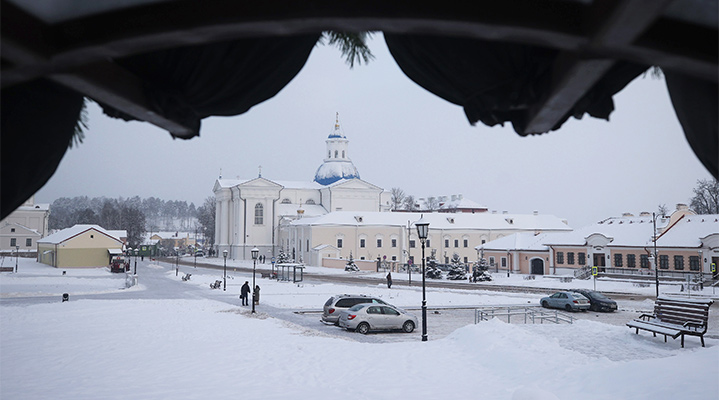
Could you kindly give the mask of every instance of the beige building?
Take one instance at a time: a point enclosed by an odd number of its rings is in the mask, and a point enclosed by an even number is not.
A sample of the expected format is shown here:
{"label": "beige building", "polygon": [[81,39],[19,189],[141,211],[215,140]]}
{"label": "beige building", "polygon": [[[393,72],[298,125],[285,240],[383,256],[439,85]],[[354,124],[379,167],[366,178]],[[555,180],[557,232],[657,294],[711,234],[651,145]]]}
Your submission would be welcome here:
{"label": "beige building", "polygon": [[[651,213],[644,212],[637,216],[627,213],[620,217],[613,217],[567,233],[551,233],[539,235],[519,234],[493,241],[477,247],[492,265],[491,270],[531,274],[585,275],[592,266],[596,266],[600,272],[637,275],[653,275],[655,266],[654,257],[655,222]],[[680,277],[688,273],[695,274],[701,272],[711,274],[711,263],[719,264],[719,215],[697,215],[680,203],[673,215],[656,217],[656,248],[660,275]]]}
{"label": "beige building", "polygon": [[23,253],[34,253],[37,241],[48,234],[49,204],[34,204],[34,196],[28,199],[25,203],[0,222],[0,252],[7,253],[12,253],[16,251]]}
{"label": "beige building", "polygon": [[120,239],[112,236],[109,232],[97,225],[76,225],[45,237],[37,242],[38,262],[59,268],[88,267],[105,267],[109,265],[111,257],[122,253],[123,243]]}
{"label": "beige building", "polygon": [[327,258],[324,252],[314,251],[327,245],[333,246],[341,259],[353,258],[357,260],[380,260],[388,262],[405,263],[410,259],[419,261],[421,257],[421,246],[414,223],[422,217],[429,222],[429,233],[425,246],[425,256],[429,257],[434,253],[439,263],[448,263],[455,253],[465,262],[477,261],[478,254],[475,247],[489,241],[518,232],[542,233],[572,231],[566,222],[554,216],[537,214],[455,213],[402,213],[341,211],[315,217],[283,221],[279,230],[280,245],[285,252],[299,261],[316,265],[324,265],[318,257]]}

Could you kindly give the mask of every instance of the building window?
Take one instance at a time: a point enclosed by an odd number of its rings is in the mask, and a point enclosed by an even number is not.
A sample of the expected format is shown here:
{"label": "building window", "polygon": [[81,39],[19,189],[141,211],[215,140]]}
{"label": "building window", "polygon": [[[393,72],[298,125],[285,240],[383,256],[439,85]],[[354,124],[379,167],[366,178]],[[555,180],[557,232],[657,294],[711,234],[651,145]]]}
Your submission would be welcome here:
{"label": "building window", "polygon": [[567,255],[567,264],[572,265],[574,265],[575,257],[574,259],[575,253],[573,252],[568,252]]}
{"label": "building window", "polygon": [[261,225],[263,224],[264,214],[263,206],[261,203],[257,203],[255,207],[255,217],[254,224],[257,225]]}
{"label": "building window", "polygon": [[464,239],[463,242],[463,247],[466,248],[468,247],[468,239]]}
{"label": "building window", "polygon": [[468,263],[468,257],[465,256],[463,259],[463,261],[465,264]]}
{"label": "building window", "polygon": [[689,256],[689,262],[690,270],[693,271],[700,271],[701,269],[700,264],[700,260],[699,256]]}
{"label": "building window", "polygon": [[15,228],[11,228],[11,233],[14,233],[15,232]]}
{"label": "building window", "polygon": [[338,152],[336,149],[334,154],[335,158],[338,158]]}
{"label": "building window", "polygon": [[627,267],[630,268],[635,268],[636,266],[636,255],[634,254],[627,254]]}
{"label": "building window", "polygon": [[30,238],[26,238],[26,247],[31,247],[32,245],[32,239]]}
{"label": "building window", "polygon": [[557,252],[556,255],[556,260],[557,264],[564,264],[564,253],[562,252]]}
{"label": "building window", "polygon": [[290,199],[286,198],[284,198],[281,202],[281,204],[291,204],[291,203]]}
{"label": "building window", "polygon": [[649,256],[646,254],[641,254],[640,257],[640,267],[643,268],[649,268]]}
{"label": "building window", "polygon": [[393,261],[397,261],[397,256],[392,256],[391,259]]}
{"label": "building window", "polygon": [[579,252],[578,255],[578,264],[582,266],[586,265],[586,254],[583,252]]}
{"label": "building window", "polygon": [[337,240],[337,246],[338,248],[342,248],[343,243],[343,239],[339,238]]}
{"label": "building window", "polygon": [[674,269],[677,270],[684,270],[684,257],[680,255],[675,255],[674,258]]}
{"label": "building window", "polygon": [[365,248],[365,239],[360,239],[360,246],[361,248]]}
{"label": "building window", "polygon": [[456,239],[454,241],[454,247],[457,248],[459,247],[459,241],[460,240]]}
{"label": "building window", "polygon": [[668,269],[669,267],[669,256],[667,255],[660,255],[659,258],[659,265],[660,269]]}
{"label": "building window", "polygon": [[502,268],[506,268],[507,266],[507,258],[505,257],[501,257],[501,266]]}
{"label": "building window", "polygon": [[426,239],[426,247],[429,248],[430,246],[430,239],[428,239],[430,238]]}
{"label": "building window", "polygon": [[621,254],[614,254],[614,267],[623,267],[623,255]]}
{"label": "building window", "polygon": [[306,204],[310,205],[314,205],[316,204],[314,200],[312,199],[308,199],[306,202]]}
{"label": "building window", "polygon": [[485,238],[484,240],[483,238],[481,241],[481,244],[485,244],[486,242]]}
{"label": "building window", "polygon": [[445,239],[444,243],[444,247],[449,247],[449,239]]}
{"label": "building window", "polygon": [[342,157],[344,160],[345,156],[345,152],[343,149],[342,153]]}
{"label": "building window", "polygon": [[15,247],[17,242],[17,239],[15,238],[11,238],[10,241],[10,245],[11,247]]}
{"label": "building window", "polygon": [[381,248],[382,246],[382,239],[377,239],[377,248]]}
{"label": "building window", "polygon": [[495,263],[495,258],[494,256],[490,256],[489,259],[489,263],[490,265],[494,265]]}
{"label": "building window", "polygon": [[306,248],[308,252],[310,249],[310,243],[308,239],[306,241]]}
{"label": "building window", "polygon": [[394,248],[398,247],[397,246],[397,239],[391,239],[391,246]]}
{"label": "building window", "polygon": [[449,257],[445,256],[444,259],[444,263],[447,264],[449,263]]}
{"label": "building window", "polygon": [[409,240],[409,247],[411,248],[415,248],[415,240]]}

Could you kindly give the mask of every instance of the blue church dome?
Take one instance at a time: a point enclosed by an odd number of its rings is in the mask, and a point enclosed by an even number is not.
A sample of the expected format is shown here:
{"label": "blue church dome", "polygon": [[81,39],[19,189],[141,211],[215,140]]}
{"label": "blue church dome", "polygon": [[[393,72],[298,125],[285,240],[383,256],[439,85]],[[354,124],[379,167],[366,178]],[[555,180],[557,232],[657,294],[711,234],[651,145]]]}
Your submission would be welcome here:
{"label": "blue church dome", "polygon": [[317,170],[314,181],[322,185],[329,185],[343,179],[349,179],[360,178],[358,171],[351,161],[338,161],[332,160],[324,162]]}

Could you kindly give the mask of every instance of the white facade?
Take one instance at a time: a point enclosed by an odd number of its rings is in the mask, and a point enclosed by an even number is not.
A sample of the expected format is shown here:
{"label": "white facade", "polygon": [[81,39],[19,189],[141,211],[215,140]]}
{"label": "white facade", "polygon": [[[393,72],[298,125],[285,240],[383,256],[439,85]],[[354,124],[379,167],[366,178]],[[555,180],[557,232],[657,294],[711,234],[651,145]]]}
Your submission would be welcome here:
{"label": "white facade", "polygon": [[21,206],[0,222],[0,251],[16,251],[19,246],[19,251],[34,251],[36,241],[48,235],[49,208],[49,204],[35,204],[33,195]]}

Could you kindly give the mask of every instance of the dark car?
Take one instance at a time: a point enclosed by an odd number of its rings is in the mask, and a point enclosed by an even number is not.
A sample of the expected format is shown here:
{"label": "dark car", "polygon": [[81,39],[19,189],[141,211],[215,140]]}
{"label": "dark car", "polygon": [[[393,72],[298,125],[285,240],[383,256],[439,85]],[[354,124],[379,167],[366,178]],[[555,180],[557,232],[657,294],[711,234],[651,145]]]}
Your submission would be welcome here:
{"label": "dark car", "polygon": [[613,300],[606,296],[600,292],[595,291],[586,289],[575,289],[571,291],[581,294],[588,298],[590,302],[590,310],[597,311],[601,311],[612,312],[617,310],[617,303]]}

